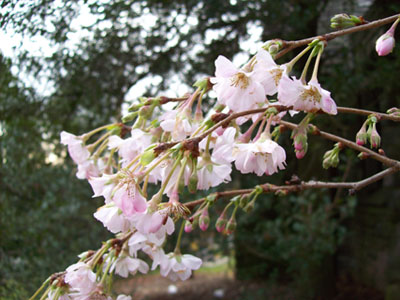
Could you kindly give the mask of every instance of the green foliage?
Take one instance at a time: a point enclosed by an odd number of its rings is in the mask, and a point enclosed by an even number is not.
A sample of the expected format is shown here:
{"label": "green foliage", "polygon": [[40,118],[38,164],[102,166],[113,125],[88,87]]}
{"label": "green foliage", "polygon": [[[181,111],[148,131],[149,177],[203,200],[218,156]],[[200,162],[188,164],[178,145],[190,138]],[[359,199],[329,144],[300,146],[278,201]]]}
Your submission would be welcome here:
{"label": "green foliage", "polygon": [[309,192],[299,195],[291,195],[287,197],[268,196],[260,197],[256,204],[256,208],[251,214],[243,216],[240,220],[236,237],[236,255],[238,271],[237,276],[242,279],[247,279],[255,277],[262,277],[272,279],[278,279],[293,280],[304,288],[311,288],[315,274],[323,268],[322,262],[329,256],[334,254],[338,246],[343,240],[346,230],[342,222],[346,218],[352,215],[357,201],[354,197],[347,197],[342,204],[338,201],[332,203],[329,196],[323,192]]}

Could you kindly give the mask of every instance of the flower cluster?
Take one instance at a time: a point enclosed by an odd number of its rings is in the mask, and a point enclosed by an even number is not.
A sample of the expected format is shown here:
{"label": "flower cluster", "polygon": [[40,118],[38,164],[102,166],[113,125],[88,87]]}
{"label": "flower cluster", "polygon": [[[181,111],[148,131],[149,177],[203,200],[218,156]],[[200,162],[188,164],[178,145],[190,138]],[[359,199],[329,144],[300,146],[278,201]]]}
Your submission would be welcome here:
{"label": "flower cluster", "polygon": [[[61,132],[61,143],[68,147],[68,153],[77,166],[77,178],[87,179],[93,190],[93,197],[104,197],[104,204],[94,213],[94,217],[116,236],[103,244],[99,250],[83,253],[78,262],[48,279],[47,299],[111,299],[109,285],[114,275],[125,277],[159,268],[160,274],[173,280],[186,280],[201,266],[202,260],[190,254],[181,254],[180,243],[183,232],[191,232],[197,224],[202,231],[207,230],[210,222],[209,209],[217,197],[211,194],[201,201],[196,209],[187,206],[179,197],[185,188],[192,192],[209,189],[231,181],[234,168],[243,174],[253,173],[259,176],[270,176],[284,169],[286,164],[286,150],[278,144],[280,123],[288,111],[305,112],[307,117],[291,132],[297,158],[303,158],[308,148],[307,134],[312,116],[317,112],[333,115],[337,114],[337,107],[329,91],[322,88],[317,78],[320,59],[325,45],[322,41],[316,40],[288,63],[277,65],[270,53],[276,54],[282,46],[279,42],[273,41],[263,48],[242,68],[238,68],[224,56],[220,56],[215,60],[216,76],[195,82],[196,92],[181,98],[141,98],[139,103],[132,105],[121,123],[103,126],[81,136]],[[259,186],[242,195],[232,198],[217,220],[216,230],[225,234],[231,234],[236,228],[235,217],[239,207],[246,212],[252,209],[257,198],[265,190]],[[362,146],[368,139],[372,147],[379,147],[380,139],[375,127],[376,119],[371,115],[357,136],[357,143]],[[211,89],[216,93],[216,104],[204,118],[201,108],[202,100]],[[324,167],[337,166],[341,148],[339,144],[324,156]],[[309,50],[310,54],[299,79],[290,75],[293,66]],[[176,232],[178,236],[175,251],[169,252],[163,249],[167,238]],[[161,105],[172,100],[178,102],[173,110],[164,111]],[[310,80],[306,80],[308,67],[315,56],[313,75]],[[377,45],[378,53],[388,51],[381,40]],[[149,184],[158,187],[155,193],[150,194]],[[119,295],[117,300],[130,300],[131,296]],[[175,224],[182,218],[180,230],[175,230]],[[126,124],[133,121],[130,127]]]}

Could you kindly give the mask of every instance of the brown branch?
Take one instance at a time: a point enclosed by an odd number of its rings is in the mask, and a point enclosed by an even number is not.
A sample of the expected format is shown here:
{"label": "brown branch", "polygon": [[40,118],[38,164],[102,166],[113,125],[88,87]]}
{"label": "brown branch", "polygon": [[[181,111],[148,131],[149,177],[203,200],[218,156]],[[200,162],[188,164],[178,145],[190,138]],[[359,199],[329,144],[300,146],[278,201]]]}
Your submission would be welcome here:
{"label": "brown branch", "polygon": [[[382,155],[367,148],[359,145],[354,142],[350,141],[346,139],[326,132],[318,130],[316,130],[316,135],[318,135],[326,139],[341,143],[349,148],[351,148],[360,152],[364,152],[368,154],[369,156],[370,157],[378,161],[379,161],[388,166],[396,166],[398,169],[400,166],[400,162],[396,160],[394,160]],[[281,120],[280,123],[281,124],[293,130],[297,128],[297,124],[296,124]]]}
{"label": "brown branch", "polygon": [[[386,169],[369,177],[359,181],[353,182],[329,182],[315,181],[301,182],[298,184],[283,185],[279,186],[270,184],[268,183],[261,185],[264,193],[273,193],[282,191],[291,192],[298,192],[310,189],[322,189],[326,188],[331,189],[349,189],[350,194],[352,194],[356,191],[360,190],[365,187],[382,179],[387,176],[397,172],[400,170],[400,167],[396,165]],[[224,197],[230,197],[238,195],[242,195],[251,193],[254,189],[243,189],[239,190],[235,190],[222,192],[218,192],[214,193],[216,199]],[[192,209],[206,200],[206,197],[185,203],[185,205],[190,209]]]}
{"label": "brown branch", "polygon": [[372,114],[376,116],[378,120],[391,120],[396,122],[400,122],[400,117],[390,114],[383,113],[367,110],[355,108],[343,107],[337,107],[337,111],[340,113],[346,113],[363,115],[368,116]]}
{"label": "brown branch", "polygon": [[275,57],[276,60],[281,57],[288,52],[298,47],[302,46],[307,45],[313,41],[313,40],[318,39],[328,41],[336,38],[337,37],[357,32],[371,29],[379,27],[393,22],[400,17],[400,13],[387,18],[381,19],[362,25],[357,26],[350,28],[332,32],[328,33],[322,35],[304,39],[293,41],[282,41],[283,43],[284,49],[278,53]]}

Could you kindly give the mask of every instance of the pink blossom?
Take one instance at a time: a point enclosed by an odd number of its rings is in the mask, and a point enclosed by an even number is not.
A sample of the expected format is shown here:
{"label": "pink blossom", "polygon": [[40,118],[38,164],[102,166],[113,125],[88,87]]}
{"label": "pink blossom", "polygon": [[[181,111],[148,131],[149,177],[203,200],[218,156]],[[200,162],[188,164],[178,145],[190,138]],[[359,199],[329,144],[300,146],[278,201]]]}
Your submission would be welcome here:
{"label": "pink blossom", "polygon": [[171,234],[174,230],[174,223],[167,213],[167,209],[163,209],[153,212],[148,212],[144,214],[139,215],[135,217],[136,227],[139,232],[145,235],[148,235],[152,233],[163,235],[167,234]]}
{"label": "pink blossom", "polygon": [[124,185],[117,189],[114,194],[112,198],[116,205],[116,206],[120,208],[125,216],[129,217],[137,213],[142,213],[146,211],[147,207],[147,202],[146,200],[138,189],[135,183],[128,185]]}
{"label": "pink blossom", "polygon": [[198,181],[197,188],[201,190],[206,190],[212,187],[218,186],[219,184],[224,183],[231,181],[230,174],[232,170],[230,163],[228,164],[220,164],[216,163],[209,159],[205,161],[201,156],[198,160],[198,172],[197,170]]}
{"label": "pink blossom", "polygon": [[104,174],[100,177],[92,177],[88,180],[91,186],[94,193],[95,194],[91,197],[97,197],[102,196],[105,198],[105,202],[108,203],[111,201],[111,195],[113,190],[118,182],[117,177],[115,174],[111,175]]}
{"label": "pink blossom", "polygon": [[236,158],[235,163],[236,168],[244,174],[253,172],[260,176],[264,174],[270,175],[277,172],[280,169],[284,169],[286,156],[284,149],[275,142],[270,139],[266,134],[262,134],[260,138],[254,143],[236,144],[234,150],[234,154]]}
{"label": "pink blossom", "polygon": [[116,274],[124,278],[127,278],[129,274],[135,275],[137,271],[141,272],[142,273],[147,273],[149,269],[148,265],[142,260],[140,259],[134,258],[127,256],[121,256],[123,257],[118,257],[118,258],[113,264],[111,268],[111,273],[115,268],[115,274]]}
{"label": "pink blossom", "polygon": [[316,112],[320,110],[333,115],[337,114],[337,109],[336,104],[330,95],[330,92],[322,88],[316,79],[312,79],[306,86],[299,80],[294,77],[291,80],[287,75],[283,75],[278,90],[278,99],[281,104],[289,107],[292,106],[294,110],[298,110],[310,112]]}
{"label": "pink blossom", "polygon": [[248,66],[246,69],[239,69],[234,66],[232,62],[225,57],[220,55],[215,62],[216,69],[215,76],[209,80],[214,84],[213,89],[216,93],[218,102],[228,106],[230,110],[236,112],[250,109],[256,107],[258,103],[262,103],[266,101],[266,94],[262,83],[258,81],[259,77],[257,71],[250,71]]}
{"label": "pink blossom", "polygon": [[377,41],[376,42],[376,52],[377,52],[379,56],[385,56],[392,52],[392,51],[395,46],[395,40],[393,34],[388,31],[388,32],[379,37]]}
{"label": "pink blossom", "polygon": [[96,288],[96,275],[86,263],[82,262],[77,263],[70,266],[66,269],[65,282],[69,284],[73,290],[83,294],[88,294]]}
{"label": "pink blossom", "polygon": [[282,75],[286,73],[286,65],[277,65],[269,52],[263,49],[260,49],[256,56],[257,62],[254,67],[255,79],[263,85],[266,95],[273,95],[277,93],[279,84],[282,77]]}
{"label": "pink blossom", "polygon": [[74,161],[75,163],[80,164],[84,163],[90,156],[90,153],[84,145],[82,138],[74,135],[70,133],[63,131],[61,133],[61,143],[68,146],[68,151],[70,156]]}
{"label": "pink blossom", "polygon": [[232,127],[228,127],[221,136],[219,136],[216,140],[213,152],[212,153],[212,160],[218,163],[225,164],[231,163],[235,159],[232,155],[233,146],[235,142],[236,129]]}
{"label": "pink blossom", "polygon": [[122,214],[122,211],[112,202],[108,204],[99,208],[95,214],[94,212],[94,217],[98,220],[103,223],[104,227],[106,227],[110,232],[115,233],[122,232],[126,232],[131,228],[131,224],[128,218]]}
{"label": "pink blossom", "polygon": [[174,141],[178,141],[184,139],[188,136],[192,134],[197,128],[198,124],[193,122],[190,118],[191,118],[190,114],[185,110],[181,111],[173,110],[174,111],[169,111],[165,113],[160,119],[162,120],[160,125],[164,131],[171,133],[171,136]]}
{"label": "pink blossom", "polygon": [[126,139],[122,139],[118,136],[114,135],[109,138],[108,147],[110,149],[117,148],[118,152],[122,159],[122,166],[124,166],[134,159],[137,155],[141,154],[144,150],[152,144],[152,135],[134,127],[131,132],[131,137]]}
{"label": "pink blossom", "polygon": [[173,254],[175,253],[171,253],[167,255],[168,259],[163,261],[160,265],[160,274],[165,277],[167,277],[174,281],[179,280],[177,279],[183,280],[187,280],[191,275],[193,270],[199,269],[202,263],[201,259],[189,254],[179,255]]}

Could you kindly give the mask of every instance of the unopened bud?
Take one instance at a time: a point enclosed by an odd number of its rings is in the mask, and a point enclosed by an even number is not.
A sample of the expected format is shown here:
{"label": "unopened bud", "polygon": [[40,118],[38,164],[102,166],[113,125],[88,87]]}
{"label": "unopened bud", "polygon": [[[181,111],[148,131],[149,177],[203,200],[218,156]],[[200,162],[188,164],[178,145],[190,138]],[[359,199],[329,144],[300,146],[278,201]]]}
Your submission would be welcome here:
{"label": "unopened bud", "polygon": [[364,23],[364,21],[362,17],[358,17],[353,15],[349,15],[342,13],[343,14],[338,14],[332,17],[330,21],[331,21],[331,28],[338,29],[342,29],[352,27],[358,25],[360,25]]}
{"label": "unopened bud", "polygon": [[227,221],[224,211],[219,217],[216,222],[216,227],[217,231],[221,233],[222,232],[223,232],[227,223]]}
{"label": "unopened bud", "polygon": [[249,194],[245,194],[241,196],[239,202],[239,206],[242,208],[247,207],[245,206],[249,203],[250,197],[250,195]]}
{"label": "unopened bud", "polygon": [[195,170],[194,170],[189,179],[188,189],[190,193],[195,193],[197,191],[198,179],[197,171]]}
{"label": "unopened bud", "polygon": [[143,105],[143,103],[138,103],[140,104],[132,104],[128,109],[129,112],[134,112],[140,109]]}
{"label": "unopened bud", "polygon": [[369,154],[365,152],[362,152],[358,154],[358,158],[361,160],[367,159],[369,156]]}
{"label": "unopened bud", "polygon": [[388,114],[392,114],[399,115],[400,117],[400,109],[395,107],[388,109],[387,112]]}
{"label": "unopened bud", "polygon": [[137,110],[136,112],[133,112],[129,113],[122,117],[122,122],[125,123],[130,122],[134,120],[138,114]]}
{"label": "unopened bud", "polygon": [[205,207],[207,208],[204,208],[199,218],[199,227],[202,231],[206,231],[208,228],[210,221],[209,215],[208,212],[208,206]]}
{"label": "unopened bud", "polygon": [[154,106],[150,105],[145,105],[139,109],[139,116],[140,116],[145,119],[150,119],[152,115],[154,108]]}
{"label": "unopened bud", "polygon": [[391,53],[393,49],[395,46],[395,40],[393,34],[391,34],[387,32],[381,36],[380,36],[376,42],[376,51],[379,56],[385,56]]}
{"label": "unopened bud", "polygon": [[376,125],[375,122],[372,126],[372,128],[371,133],[369,137],[370,139],[370,143],[372,148],[377,148],[379,147],[381,142],[381,138],[376,129]]}
{"label": "unopened bud", "polygon": [[368,135],[366,129],[366,123],[365,121],[361,128],[356,135],[356,143],[361,146],[367,143],[368,137]]}
{"label": "unopened bud", "polygon": [[305,155],[308,149],[307,136],[306,134],[300,132],[296,134],[295,135],[293,139],[294,139],[294,145],[296,156],[298,159],[302,159]]}
{"label": "unopened bud", "polygon": [[385,152],[381,147],[379,150],[378,148],[378,153],[381,155],[386,156]]}
{"label": "unopened bud", "polygon": [[275,40],[270,40],[265,43],[262,47],[264,49],[270,53],[273,57],[282,49],[283,45],[281,40],[277,39]]}
{"label": "unopened bud", "polygon": [[235,216],[233,214],[226,225],[226,228],[224,233],[228,235],[232,234],[236,229],[237,225]]}
{"label": "unopened bud", "polygon": [[246,213],[250,213],[254,208],[255,204],[255,201],[253,200],[249,202],[243,209]]}
{"label": "unopened bud", "polygon": [[193,224],[189,221],[188,220],[185,222],[185,226],[184,229],[186,233],[190,233],[193,229]]}
{"label": "unopened bud", "polygon": [[140,162],[143,165],[141,166],[145,166],[149,164],[154,160],[156,156],[153,149],[150,149],[146,151],[141,155]]}

